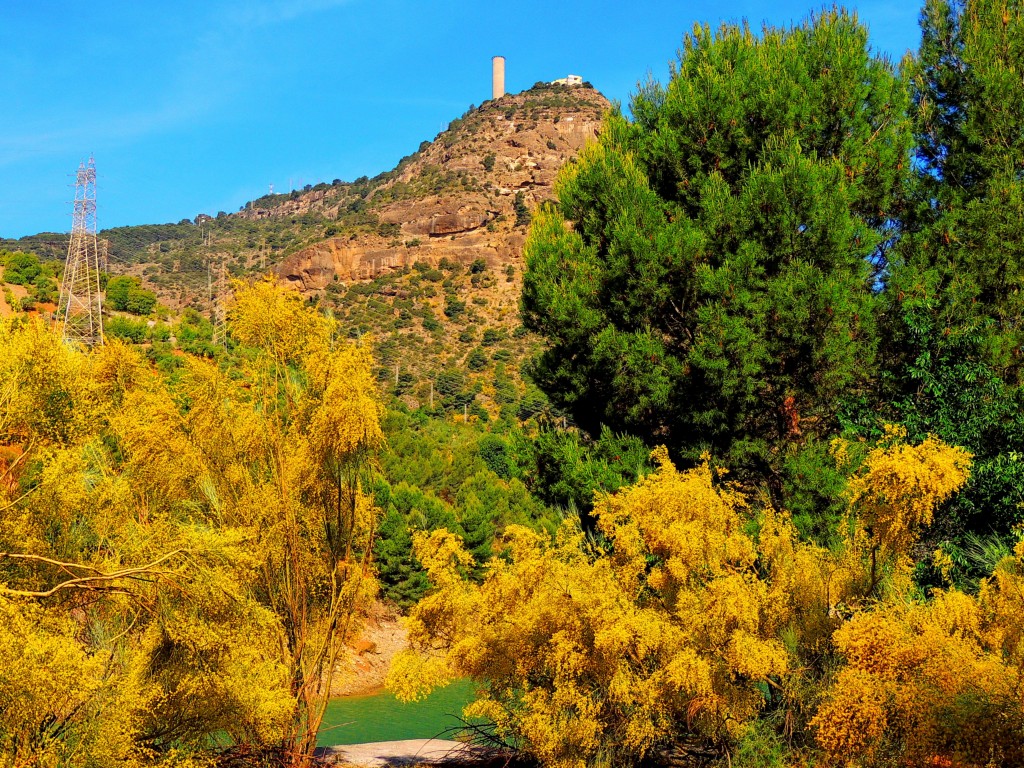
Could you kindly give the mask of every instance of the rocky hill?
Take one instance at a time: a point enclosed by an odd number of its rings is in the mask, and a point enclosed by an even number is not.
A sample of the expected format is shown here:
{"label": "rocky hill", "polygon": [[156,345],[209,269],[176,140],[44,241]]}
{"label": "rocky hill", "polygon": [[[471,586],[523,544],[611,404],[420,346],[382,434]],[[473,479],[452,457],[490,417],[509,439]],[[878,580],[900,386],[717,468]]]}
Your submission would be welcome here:
{"label": "rocky hill", "polygon": [[339,198],[324,190],[311,192],[274,209],[254,208],[238,215],[255,219],[319,212],[338,221],[364,200],[383,224],[374,232],[354,232],[335,236],[295,252],[278,266],[278,275],[304,291],[323,291],[331,281],[367,279],[406,268],[418,262],[436,266],[444,260],[467,265],[482,259],[490,269],[518,264],[528,212],[539,202],[552,197],[552,186],[557,170],[596,134],[608,102],[594,90],[580,87],[546,86],[486,103],[453,122],[448,129],[405,161],[364,198],[357,188]]}
{"label": "rocky hill", "polygon": [[[539,84],[532,89],[472,108],[389,172],[349,182],[337,181],[249,201],[235,214],[202,215],[176,223],[107,229],[100,233],[108,254],[109,272],[134,275],[159,296],[161,305],[148,322],[184,322],[190,330],[176,332],[176,338],[207,339],[219,276],[239,279],[270,272],[334,315],[351,336],[372,334],[381,385],[413,407],[433,405],[460,417],[486,419],[509,411],[524,419],[545,401],[520,374],[520,363],[532,354],[538,341],[520,325],[518,307],[522,273],[522,247],[533,208],[553,196],[555,174],[596,134],[609,102],[593,88]],[[67,236],[44,234],[0,245],[60,260],[67,248]],[[213,348],[194,341],[193,350],[213,354]]]}

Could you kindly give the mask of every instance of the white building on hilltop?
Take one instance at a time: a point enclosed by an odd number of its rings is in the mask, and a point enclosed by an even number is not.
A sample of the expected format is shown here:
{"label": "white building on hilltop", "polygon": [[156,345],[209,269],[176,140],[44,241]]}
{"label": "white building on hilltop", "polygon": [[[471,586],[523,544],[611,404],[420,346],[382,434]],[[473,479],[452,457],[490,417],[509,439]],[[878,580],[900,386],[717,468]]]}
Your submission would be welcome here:
{"label": "white building on hilltop", "polygon": [[570,74],[566,77],[552,81],[551,84],[556,85],[560,85],[575,86],[584,84],[582,76]]}

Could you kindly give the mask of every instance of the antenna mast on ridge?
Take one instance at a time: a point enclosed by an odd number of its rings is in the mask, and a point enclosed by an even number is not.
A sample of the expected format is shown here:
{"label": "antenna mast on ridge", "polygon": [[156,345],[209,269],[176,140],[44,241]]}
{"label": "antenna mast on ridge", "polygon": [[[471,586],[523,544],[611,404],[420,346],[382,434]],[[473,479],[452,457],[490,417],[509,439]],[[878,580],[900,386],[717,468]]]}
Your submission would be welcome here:
{"label": "antenna mast on ridge", "polygon": [[103,343],[99,259],[96,214],[96,172],[94,158],[90,157],[87,163],[81,163],[76,175],[76,191],[73,214],[73,224],[61,287],[61,292],[56,319],[61,327],[62,340],[66,343],[92,346]]}

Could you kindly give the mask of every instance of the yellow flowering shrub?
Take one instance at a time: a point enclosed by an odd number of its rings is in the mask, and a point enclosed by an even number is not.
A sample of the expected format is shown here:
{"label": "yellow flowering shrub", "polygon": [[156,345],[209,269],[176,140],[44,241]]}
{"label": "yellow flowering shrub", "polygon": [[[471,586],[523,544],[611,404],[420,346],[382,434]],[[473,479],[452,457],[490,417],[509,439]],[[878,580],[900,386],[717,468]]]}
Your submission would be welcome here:
{"label": "yellow flowering shrub", "polygon": [[849,483],[849,493],[858,524],[864,529],[871,543],[887,553],[905,554],[923,527],[930,525],[934,511],[940,502],[961,488],[966,481],[972,456],[963,449],[949,446],[931,436],[918,445],[905,444],[906,432],[903,428],[890,425],[886,427],[885,443],[869,453],[861,470]]}
{"label": "yellow flowering shrub", "polygon": [[75,638],[77,627],[69,618],[51,614],[34,605],[19,603],[0,595],[0,752],[0,764],[29,765],[80,764],[96,737],[97,723],[80,716],[81,710],[91,708],[104,683],[104,668],[108,660],[107,654],[88,654]]}
{"label": "yellow flowering shrub", "polygon": [[[818,744],[835,763],[862,766],[886,764],[896,754],[909,765],[1010,766],[1024,763],[1024,543],[1018,544],[1014,556],[1005,559],[974,596],[953,589],[935,594],[930,601],[913,600],[906,587],[909,568],[908,551],[941,502],[964,484],[970,462],[969,454],[930,438],[917,446],[904,445],[900,432],[890,429],[888,442],[870,453],[860,473],[851,482],[853,521],[848,550],[860,554],[862,571],[852,594],[863,598],[852,617],[837,628],[832,637],[836,650],[845,661],[828,688],[822,705],[811,722]],[[897,588],[884,591],[874,590],[886,568]]]}
{"label": "yellow flowering shrub", "polygon": [[1007,653],[998,641],[1006,636],[1006,617],[992,610],[993,604],[1013,599],[1018,615],[1024,608],[1019,581],[1009,594],[990,583],[980,599],[954,590],[938,594],[930,604],[887,605],[855,616],[835,633],[835,643],[848,664],[840,670],[813,722],[818,744],[834,759],[857,765],[874,765],[882,755],[895,750],[913,765],[926,765],[938,755],[953,759],[961,766],[1018,765],[1024,761],[1024,679],[1020,653]]}
{"label": "yellow flowering shrub", "polygon": [[414,608],[409,624],[413,650],[397,658],[388,682],[401,698],[412,698],[459,675],[487,683],[480,698],[465,714],[489,718],[503,736],[552,766],[577,766],[639,758],[664,738],[686,727],[715,740],[739,734],[765,703],[765,686],[788,670],[787,650],[775,636],[780,628],[770,600],[770,587],[755,571],[756,543],[743,531],[742,498],[730,491],[716,488],[707,465],[679,473],[662,449],[655,454],[659,467],[651,476],[596,505],[599,527],[613,546],[610,557],[589,550],[581,533],[565,526],[551,545],[544,536],[513,526],[507,530],[507,556],[493,560],[482,585],[466,578],[471,560],[455,536],[441,531],[417,538],[417,553],[436,588]]}
{"label": "yellow flowering shrub", "polygon": [[204,750],[216,741],[285,747],[299,763],[311,755],[342,646],[377,588],[370,556],[378,512],[360,484],[363,472],[384,439],[378,422],[382,414],[368,349],[335,338],[333,325],[286,291],[266,281],[237,289],[230,331],[245,344],[245,366],[229,375],[210,362],[187,358],[172,384],[160,376],[137,350],[117,342],[89,351],[70,349],[40,323],[0,323],[0,764],[73,766],[200,765]]}
{"label": "yellow flowering shrub", "polygon": [[[652,454],[658,469],[634,486],[596,500],[594,514],[605,545],[595,546],[569,525],[552,541],[523,529],[509,528],[504,556],[493,559],[481,585],[468,578],[472,561],[456,536],[440,531],[418,537],[415,547],[434,588],[413,610],[409,620],[412,649],[395,660],[388,682],[401,698],[413,698],[456,677],[471,677],[481,685],[479,699],[465,712],[492,721],[500,735],[548,765],[571,768],[635,762],[659,743],[685,733],[725,747],[743,739],[763,710],[781,713],[792,731],[817,734],[821,748],[835,759],[872,754],[893,732],[895,697],[907,708],[919,689],[892,687],[907,670],[929,669],[937,676],[928,690],[961,695],[954,678],[993,672],[988,659],[943,647],[943,638],[969,634],[979,609],[950,592],[937,608],[919,608],[935,620],[911,622],[907,553],[939,504],[965,483],[970,456],[933,438],[913,447],[891,431],[850,480],[851,513],[840,544],[830,549],[801,541],[788,514],[770,509],[751,510],[742,494],[716,481],[707,463],[680,473],[662,448]],[[837,652],[847,659],[819,708],[820,683],[834,673]]]}

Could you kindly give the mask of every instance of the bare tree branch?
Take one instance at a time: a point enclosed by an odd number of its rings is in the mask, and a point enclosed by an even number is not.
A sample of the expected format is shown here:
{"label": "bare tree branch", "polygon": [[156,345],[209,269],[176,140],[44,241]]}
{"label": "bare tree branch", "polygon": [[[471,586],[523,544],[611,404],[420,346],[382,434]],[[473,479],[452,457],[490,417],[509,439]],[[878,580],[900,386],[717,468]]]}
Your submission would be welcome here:
{"label": "bare tree branch", "polygon": [[0,559],[13,559],[44,563],[57,566],[65,570],[76,569],[90,571],[94,574],[63,581],[46,591],[16,590],[0,586],[0,594],[20,597],[43,598],[49,597],[64,589],[104,590],[109,588],[104,584],[118,580],[150,576],[169,575],[169,572],[155,570],[157,566],[174,556],[183,553],[183,550],[176,550],[160,557],[146,565],[105,573],[92,566],[64,562],[37,555],[14,553],[0,553]]}

